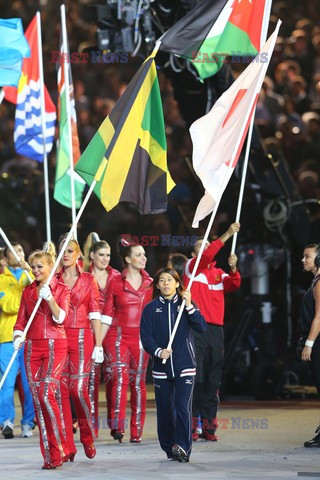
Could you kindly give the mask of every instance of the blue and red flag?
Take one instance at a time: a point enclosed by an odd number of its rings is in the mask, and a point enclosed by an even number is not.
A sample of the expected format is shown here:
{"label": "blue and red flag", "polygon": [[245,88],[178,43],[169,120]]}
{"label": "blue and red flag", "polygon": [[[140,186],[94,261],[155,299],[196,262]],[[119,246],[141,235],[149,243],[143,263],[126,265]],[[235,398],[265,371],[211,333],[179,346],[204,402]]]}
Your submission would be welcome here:
{"label": "blue and red flag", "polygon": [[[24,58],[22,66],[22,74],[17,88],[13,87],[4,87],[5,99],[16,104],[15,124],[14,133],[14,140],[16,152],[19,154],[36,160],[42,163],[44,154],[44,147],[41,117],[41,105],[40,92],[41,94],[38,40],[38,35],[37,20],[35,16],[26,30],[25,35],[29,45],[31,53],[30,58]],[[54,140],[56,116],[56,108],[45,86],[44,85],[45,109],[45,140],[46,152],[49,153],[52,149]]]}

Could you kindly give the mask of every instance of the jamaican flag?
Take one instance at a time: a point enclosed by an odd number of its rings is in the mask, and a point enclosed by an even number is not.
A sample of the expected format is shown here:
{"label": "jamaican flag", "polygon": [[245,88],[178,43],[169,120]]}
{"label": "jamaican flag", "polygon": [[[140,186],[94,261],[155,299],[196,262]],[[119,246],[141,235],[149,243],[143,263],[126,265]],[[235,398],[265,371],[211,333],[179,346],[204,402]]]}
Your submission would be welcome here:
{"label": "jamaican flag", "polygon": [[128,85],[125,91],[102,124],[75,166],[76,171],[90,186],[94,178],[97,182],[94,191],[108,212],[120,202],[129,202],[136,205],[142,214],[159,213],[167,210],[167,195],[174,185],[168,170],[166,155],[166,143],[162,105],[153,52],[143,63]]}

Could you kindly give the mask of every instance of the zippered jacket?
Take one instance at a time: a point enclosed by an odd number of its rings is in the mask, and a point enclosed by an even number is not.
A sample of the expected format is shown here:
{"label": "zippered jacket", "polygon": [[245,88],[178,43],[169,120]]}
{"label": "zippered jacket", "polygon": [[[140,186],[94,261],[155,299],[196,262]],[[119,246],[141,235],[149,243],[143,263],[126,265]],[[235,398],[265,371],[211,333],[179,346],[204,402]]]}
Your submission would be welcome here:
{"label": "zippered jacket", "polygon": [[[101,313],[103,312],[104,304],[105,306],[106,297],[106,293],[108,289],[110,283],[112,279],[116,276],[120,275],[120,272],[109,265],[106,268],[108,275],[107,281],[105,287],[106,288],[101,288],[97,281],[99,292],[99,304]],[[93,265],[91,264],[89,268],[89,272],[94,276],[93,273]]]}
{"label": "zippered jacket", "polygon": [[102,316],[102,323],[106,323],[114,327],[124,327],[139,328],[142,311],[144,307],[152,298],[152,289],[148,287],[152,284],[152,279],[145,270],[140,270],[142,277],[142,282],[139,289],[135,290],[132,286],[126,279],[127,273],[127,269],[124,269],[121,275],[116,276],[111,280],[107,292],[107,296]]}
{"label": "zippered jacket", "polygon": [[[25,272],[22,273],[19,281],[6,266],[0,276],[0,343],[12,342],[13,329],[16,322],[23,290],[29,283],[28,277]],[[33,278],[31,271],[30,274]]]}
{"label": "zippered jacket", "polygon": [[164,365],[160,357],[162,349],[167,348],[168,342],[176,320],[182,301],[180,296],[177,294],[170,300],[164,299],[161,295],[146,306],[143,311],[141,320],[140,333],[142,344],[146,352],[151,355],[153,360],[152,369],[153,378],[166,379],[174,378],[178,376],[196,375],[196,364],[192,329],[200,333],[206,331],[206,322],[198,309],[193,305],[184,309],[173,341],[172,348],[173,352]]}
{"label": "zippered jacket", "polygon": [[[47,301],[43,299],[42,300],[25,338],[34,340],[37,339],[57,339],[66,338],[66,335],[64,325],[65,319],[62,324],[57,324],[52,317],[52,313]],[[14,331],[23,331],[39,298],[36,288],[38,283],[35,280],[33,283],[25,288],[23,292],[19,311],[16,323],[14,327]],[[58,281],[57,277],[53,277],[50,283],[51,292],[58,306],[65,312],[67,318],[70,302],[70,289],[63,283]]]}
{"label": "zippered jacket", "polygon": [[[67,315],[64,324],[65,328],[91,328],[90,320],[101,320],[101,315],[99,301],[99,291],[97,282],[91,273],[82,271],[81,267],[77,263],[76,267],[79,274],[78,278],[71,290],[70,305],[68,316]],[[57,278],[63,283],[63,268],[57,275]]]}
{"label": "zippered jacket", "polygon": [[[224,323],[225,299],[225,293],[233,292],[239,288],[241,283],[241,276],[237,269],[234,273],[230,270],[229,274],[224,271],[220,268],[216,267],[216,263],[213,259],[218,252],[225,244],[218,239],[211,243],[203,253],[198,266],[191,288],[192,299],[196,302],[207,323],[222,326]],[[185,267],[184,284],[187,288],[194,266],[196,262],[196,258],[192,258],[187,261]]]}

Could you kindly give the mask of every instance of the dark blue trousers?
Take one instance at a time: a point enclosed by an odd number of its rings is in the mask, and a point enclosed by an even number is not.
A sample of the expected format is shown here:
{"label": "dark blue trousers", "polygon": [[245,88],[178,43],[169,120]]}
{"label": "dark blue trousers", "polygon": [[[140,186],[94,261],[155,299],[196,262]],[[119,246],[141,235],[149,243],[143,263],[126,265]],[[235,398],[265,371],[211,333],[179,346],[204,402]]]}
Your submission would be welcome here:
{"label": "dark blue trousers", "polygon": [[157,411],[157,429],[159,442],[161,447],[166,453],[168,458],[172,458],[172,446],[176,444],[180,445],[186,452],[189,456],[191,454],[192,442],[192,401],[194,381],[194,376],[185,376],[172,379],[154,379],[155,395]]}

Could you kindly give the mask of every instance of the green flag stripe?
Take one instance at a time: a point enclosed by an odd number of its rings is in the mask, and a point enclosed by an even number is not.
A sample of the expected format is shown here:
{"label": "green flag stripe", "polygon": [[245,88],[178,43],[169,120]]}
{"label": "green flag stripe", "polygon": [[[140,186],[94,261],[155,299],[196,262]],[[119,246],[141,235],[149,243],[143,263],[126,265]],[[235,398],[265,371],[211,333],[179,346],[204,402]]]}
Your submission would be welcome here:
{"label": "green flag stripe", "polygon": [[147,102],[144,114],[142,121],[142,128],[150,132],[151,136],[156,140],[160,147],[164,150],[166,150],[166,139],[164,127],[164,121],[160,122],[160,118],[164,119],[163,118],[162,105],[159,86],[157,77],[153,83]]}
{"label": "green flag stripe", "polygon": [[149,72],[151,65],[154,60],[153,58],[149,58],[142,64],[137,73],[130,82],[127,87],[125,91],[118,101],[115,106],[110,113],[109,118],[115,129],[115,133],[112,138],[105,153],[106,158],[108,159],[116,142],[124,124],[127,118],[139,92]]}
{"label": "green flag stripe", "polygon": [[239,56],[248,55],[256,55],[257,51],[251,42],[248,34],[244,31],[234,25],[230,22],[228,22],[223,32],[220,36],[216,36],[206,39],[201,46],[199,55],[193,62],[194,67],[196,68],[201,78],[207,78],[218,72],[222,66],[225,60],[218,56],[223,54],[228,55],[235,55]]}

